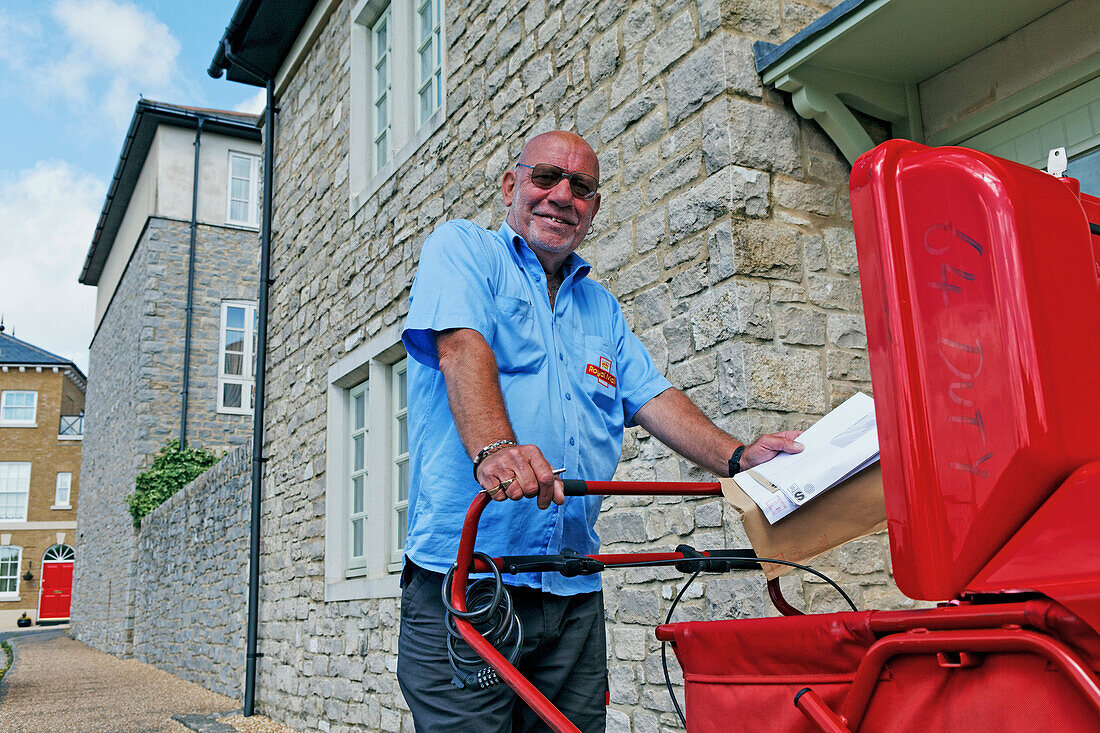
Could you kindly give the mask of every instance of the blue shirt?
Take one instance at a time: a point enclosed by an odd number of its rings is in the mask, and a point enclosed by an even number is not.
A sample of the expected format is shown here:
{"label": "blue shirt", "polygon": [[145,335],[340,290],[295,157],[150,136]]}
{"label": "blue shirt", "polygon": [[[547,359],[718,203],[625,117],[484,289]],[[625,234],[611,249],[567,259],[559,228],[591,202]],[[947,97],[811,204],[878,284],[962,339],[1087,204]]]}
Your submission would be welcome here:
{"label": "blue shirt", "polygon": [[[645,348],[625,324],[618,302],[604,287],[586,277],[591,267],[574,253],[563,264],[564,279],[551,309],[543,269],[531,249],[506,223],[495,233],[463,220],[446,222],[429,236],[423,246],[402,339],[410,358],[407,371],[410,451],[410,485],[406,555],[423,568],[444,573],[454,561],[465,514],[480,487],[473,478],[472,463],[461,442],[448,405],[447,394],[434,343],[435,332],[459,328],[475,329],[485,338],[496,356],[504,401],[519,444],[535,444],[554,468],[565,467],[564,477],[610,481],[620,458],[623,431],[639,408],[672,385],[658,371]],[[602,497],[567,497],[564,504],[540,511],[535,500],[491,502],[482,515],[475,549],[495,557],[506,555],[556,554],[567,548],[587,555],[597,552],[600,542],[594,528]],[[507,583],[535,587],[561,596],[599,590],[599,576],[566,578],[557,573],[505,575]]]}

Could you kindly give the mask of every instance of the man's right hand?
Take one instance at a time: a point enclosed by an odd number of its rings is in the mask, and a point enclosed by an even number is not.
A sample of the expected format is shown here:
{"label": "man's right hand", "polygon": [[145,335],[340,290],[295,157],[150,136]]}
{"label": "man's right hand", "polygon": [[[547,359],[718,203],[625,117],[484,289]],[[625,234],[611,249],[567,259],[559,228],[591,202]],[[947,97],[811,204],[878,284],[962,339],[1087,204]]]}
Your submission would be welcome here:
{"label": "man's right hand", "polygon": [[[536,445],[508,446],[489,455],[478,465],[477,474],[478,482],[494,500],[503,501],[507,499],[518,500],[537,496],[537,503],[540,509],[547,509],[552,501],[559,505],[564,503],[564,483],[553,473],[553,469]],[[512,480],[504,491],[498,490],[500,485],[508,480]]]}

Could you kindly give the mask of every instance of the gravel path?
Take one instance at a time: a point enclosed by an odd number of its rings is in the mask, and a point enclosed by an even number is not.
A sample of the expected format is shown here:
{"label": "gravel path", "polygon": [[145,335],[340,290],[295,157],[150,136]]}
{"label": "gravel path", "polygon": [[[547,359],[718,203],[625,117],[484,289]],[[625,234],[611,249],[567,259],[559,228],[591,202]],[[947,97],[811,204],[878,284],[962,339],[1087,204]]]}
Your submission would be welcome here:
{"label": "gravel path", "polygon": [[123,660],[95,650],[59,632],[15,637],[9,640],[15,649],[15,663],[0,685],[0,731],[7,733],[187,733],[188,729],[170,717],[177,714],[204,714],[241,709],[238,701],[207,690],[154,667],[134,660]]}

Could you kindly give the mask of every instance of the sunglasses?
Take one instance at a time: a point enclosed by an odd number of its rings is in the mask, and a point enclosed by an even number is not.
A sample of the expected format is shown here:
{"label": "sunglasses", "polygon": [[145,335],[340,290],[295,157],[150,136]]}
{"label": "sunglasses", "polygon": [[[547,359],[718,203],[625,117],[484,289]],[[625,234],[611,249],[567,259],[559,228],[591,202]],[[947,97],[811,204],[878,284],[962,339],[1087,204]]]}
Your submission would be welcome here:
{"label": "sunglasses", "polygon": [[567,178],[573,195],[578,198],[588,200],[596,195],[599,181],[591,175],[567,170],[551,164],[543,163],[532,165],[517,163],[517,167],[522,167],[531,169],[530,178],[532,184],[541,189],[552,189],[559,183],[562,178]]}

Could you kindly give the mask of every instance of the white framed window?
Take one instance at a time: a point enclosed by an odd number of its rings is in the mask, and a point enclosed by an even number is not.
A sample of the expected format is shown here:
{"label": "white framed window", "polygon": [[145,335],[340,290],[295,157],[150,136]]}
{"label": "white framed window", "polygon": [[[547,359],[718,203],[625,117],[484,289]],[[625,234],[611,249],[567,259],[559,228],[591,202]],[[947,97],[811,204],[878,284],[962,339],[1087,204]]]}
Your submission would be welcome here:
{"label": "white framed window", "polygon": [[392,471],[391,522],[391,563],[401,566],[407,530],[407,517],[409,486],[409,452],[407,414],[407,358],[398,362],[391,367],[391,400],[392,408],[390,454]]}
{"label": "white framed window", "polygon": [[37,400],[38,392],[29,390],[5,390],[0,393],[0,426],[7,427],[36,427]]}
{"label": "white framed window", "polygon": [[373,76],[372,93],[372,173],[378,173],[391,157],[392,151],[390,145],[392,122],[391,100],[392,80],[390,59],[392,58],[390,12],[388,5],[371,29],[372,72]]}
{"label": "white framed window", "polygon": [[363,568],[366,564],[366,524],[368,517],[366,509],[366,493],[369,474],[366,458],[366,451],[370,432],[367,417],[367,407],[369,400],[369,382],[366,381],[350,390],[351,411],[350,420],[349,510],[348,515],[350,539],[349,544],[349,569]]}
{"label": "white framed window", "polygon": [[443,54],[441,13],[442,9],[442,0],[417,0],[416,16],[417,60],[417,83],[418,111],[417,126],[423,125],[443,104]]}
{"label": "white framed window", "polygon": [[405,354],[400,338],[400,324],[395,324],[364,344],[360,344],[330,368],[328,376],[328,436],[326,464],[326,526],[325,547],[326,601],[374,597],[395,597],[399,595],[398,576],[401,566],[408,501],[408,453]]}
{"label": "white framed window", "polygon": [[253,394],[258,314],[256,304],[251,301],[222,301],[219,347],[217,412],[232,414],[251,414],[253,410]]}
{"label": "white framed window", "polygon": [[27,462],[0,462],[0,521],[26,521],[31,469],[31,464]]}
{"label": "white framed window", "polygon": [[228,154],[228,168],[226,218],[226,224],[255,228],[259,227],[260,201],[260,156],[230,150]]}
{"label": "white framed window", "polygon": [[71,508],[70,500],[71,496],[71,488],[72,476],[71,472],[58,472],[56,477],[55,496],[54,503],[51,509],[67,509]]}
{"label": "white framed window", "polygon": [[442,0],[359,0],[352,11],[352,80],[349,171],[352,211],[362,205],[445,121],[446,84],[446,47],[445,8]]}
{"label": "white framed window", "polygon": [[62,544],[56,544],[48,548],[44,554],[42,560],[43,563],[61,562],[74,562],[75,556],[74,549],[70,546]]}
{"label": "white framed window", "polygon": [[22,548],[17,546],[0,546],[0,600],[19,600],[19,571],[21,564],[21,556]]}

